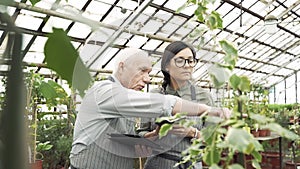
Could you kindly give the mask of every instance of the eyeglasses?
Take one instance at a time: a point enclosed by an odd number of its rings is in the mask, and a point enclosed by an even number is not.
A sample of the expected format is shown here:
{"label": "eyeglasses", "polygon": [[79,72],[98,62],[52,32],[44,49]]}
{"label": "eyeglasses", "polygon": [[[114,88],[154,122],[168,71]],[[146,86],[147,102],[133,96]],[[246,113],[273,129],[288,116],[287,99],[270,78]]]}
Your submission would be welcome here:
{"label": "eyeglasses", "polygon": [[180,58],[175,58],[174,61],[175,61],[175,65],[180,68],[185,66],[185,65],[187,62],[189,66],[194,67],[195,67],[198,61],[198,59],[190,58],[191,59],[186,59],[179,57]]}

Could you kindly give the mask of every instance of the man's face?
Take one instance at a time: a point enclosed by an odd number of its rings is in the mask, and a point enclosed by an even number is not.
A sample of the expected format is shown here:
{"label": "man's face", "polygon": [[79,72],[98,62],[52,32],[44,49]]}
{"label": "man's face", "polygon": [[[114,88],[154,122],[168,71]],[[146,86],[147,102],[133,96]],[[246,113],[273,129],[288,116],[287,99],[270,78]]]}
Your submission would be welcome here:
{"label": "man's face", "polygon": [[120,81],[123,86],[127,88],[139,91],[143,89],[147,83],[150,83],[150,78],[149,73],[151,72],[152,68],[151,62],[149,58],[147,57],[141,56],[140,58],[132,57],[128,58],[125,62],[121,63],[120,73],[121,71]]}

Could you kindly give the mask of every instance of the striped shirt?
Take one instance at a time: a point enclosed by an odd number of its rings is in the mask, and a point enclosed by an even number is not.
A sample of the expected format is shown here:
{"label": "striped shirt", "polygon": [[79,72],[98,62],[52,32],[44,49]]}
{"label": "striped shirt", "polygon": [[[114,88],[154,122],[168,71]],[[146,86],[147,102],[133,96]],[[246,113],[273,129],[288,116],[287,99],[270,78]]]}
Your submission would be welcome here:
{"label": "striped shirt", "polygon": [[76,168],[85,169],[133,169],[133,159],[137,157],[133,149],[116,142],[110,140],[108,134],[115,133],[132,134],[134,133],[135,119],[137,117],[151,117],[170,116],[174,105],[176,102],[176,97],[165,96],[160,94],[151,94],[124,88],[116,78],[114,78],[115,82],[106,80],[95,83],[87,92],[81,104],[76,120],[75,124],[72,148],[70,155],[71,164]]}

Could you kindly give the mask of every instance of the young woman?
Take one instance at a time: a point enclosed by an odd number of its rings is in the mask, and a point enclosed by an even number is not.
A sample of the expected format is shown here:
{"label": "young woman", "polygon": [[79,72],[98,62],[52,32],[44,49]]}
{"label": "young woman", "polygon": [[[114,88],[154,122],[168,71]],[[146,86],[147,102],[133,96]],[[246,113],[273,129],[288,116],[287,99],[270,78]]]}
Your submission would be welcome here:
{"label": "young woman", "polygon": [[[175,41],[167,46],[162,57],[161,66],[161,70],[164,76],[162,87],[150,91],[153,92],[178,96],[184,99],[193,101],[199,103],[205,104],[213,106],[213,100],[210,93],[198,86],[195,86],[192,82],[192,74],[197,63],[196,53],[193,47],[186,43],[179,41]],[[201,119],[195,119],[198,123],[192,127],[188,128],[183,127],[178,125],[173,125],[173,129],[169,132],[167,136],[163,137],[159,142],[172,148],[168,151],[158,155],[152,156],[147,158],[144,169],[169,169],[174,168],[174,165],[180,160],[181,156],[181,152],[191,145],[191,139],[201,137],[198,131],[203,127]],[[156,127],[154,124],[154,119],[150,120],[142,119],[141,129],[139,130],[139,134],[147,138],[157,135]],[[201,169],[201,163],[200,166]]]}

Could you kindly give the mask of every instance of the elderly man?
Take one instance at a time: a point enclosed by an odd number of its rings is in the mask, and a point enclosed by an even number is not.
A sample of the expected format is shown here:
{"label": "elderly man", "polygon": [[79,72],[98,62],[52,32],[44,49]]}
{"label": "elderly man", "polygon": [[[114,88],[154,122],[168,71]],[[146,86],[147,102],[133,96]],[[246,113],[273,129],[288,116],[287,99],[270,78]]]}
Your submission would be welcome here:
{"label": "elderly man", "polygon": [[153,117],[170,116],[180,112],[188,112],[188,115],[194,116],[198,116],[207,111],[209,115],[213,115],[217,116],[226,117],[230,116],[228,109],[214,109],[214,111],[208,111],[212,108],[203,104],[199,104],[187,101],[174,96],[140,92],[150,80],[149,74],[152,69],[152,65],[147,53],[139,49],[131,48],[126,48],[119,53],[116,57],[115,69],[112,76],[107,80],[101,81],[94,84],[87,92],[83,100],[76,120],[72,148],[70,157],[71,163],[71,168],[98,169],[133,169],[133,158],[138,156],[134,150],[127,149],[120,144],[118,144],[109,139],[109,134],[114,133],[123,133],[130,134],[134,133],[135,121],[135,117]]}

